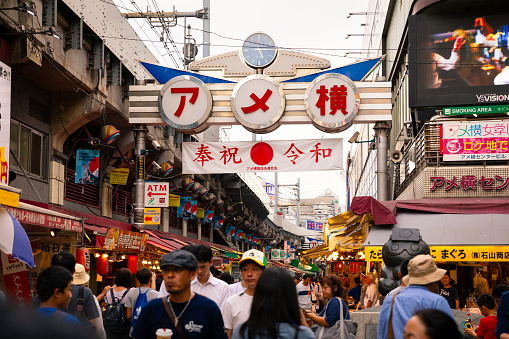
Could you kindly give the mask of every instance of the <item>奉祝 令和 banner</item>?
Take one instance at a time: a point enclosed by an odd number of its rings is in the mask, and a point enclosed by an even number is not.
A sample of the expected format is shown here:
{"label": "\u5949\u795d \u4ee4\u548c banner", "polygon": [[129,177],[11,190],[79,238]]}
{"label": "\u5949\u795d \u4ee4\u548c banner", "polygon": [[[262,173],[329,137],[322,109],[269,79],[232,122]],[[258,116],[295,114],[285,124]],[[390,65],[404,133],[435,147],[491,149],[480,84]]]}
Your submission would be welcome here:
{"label": "\u5949\u795d \u4ee4\u548c banner", "polygon": [[312,140],[276,141],[228,142],[210,142],[206,143],[194,142],[183,142],[183,173],[187,174],[210,173],[229,173],[274,172],[314,171],[323,170],[341,170],[343,162],[342,139],[316,139]]}

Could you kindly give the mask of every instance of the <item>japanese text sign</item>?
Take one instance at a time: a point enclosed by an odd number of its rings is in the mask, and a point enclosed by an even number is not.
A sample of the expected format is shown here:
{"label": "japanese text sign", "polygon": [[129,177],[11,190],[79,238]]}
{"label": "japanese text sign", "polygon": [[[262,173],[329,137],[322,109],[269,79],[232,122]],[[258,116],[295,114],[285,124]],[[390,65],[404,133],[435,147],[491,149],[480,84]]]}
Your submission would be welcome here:
{"label": "japanese text sign", "polygon": [[110,228],[107,232],[104,242],[103,247],[104,250],[118,251],[129,252],[144,252],[148,239],[149,235],[146,233],[142,233]]}
{"label": "japanese text sign", "polygon": [[159,94],[159,109],[162,119],[168,124],[176,129],[191,130],[200,126],[207,121],[210,114],[212,106],[212,97],[210,91],[206,85],[198,78],[186,75],[175,77],[164,85]]}
{"label": "japanese text sign", "polygon": [[169,207],[169,193],[168,195],[169,187],[169,183],[151,182],[145,182],[145,199],[144,201],[145,207]]}
{"label": "japanese text sign", "polygon": [[497,175],[491,176],[478,176],[470,174],[465,175],[448,177],[440,176],[431,176],[429,180],[433,183],[430,189],[431,193],[441,187],[448,191],[452,189],[456,190],[456,189],[465,191],[468,190],[475,190],[479,189],[486,190],[503,190],[509,185],[509,177]]}
{"label": "japanese text sign", "polygon": [[358,112],[360,105],[360,96],[356,86],[350,79],[343,75],[334,73],[328,73],[320,76],[310,83],[306,91],[305,98],[305,106],[307,114],[316,127],[323,130],[334,131],[342,131],[347,129]]}
{"label": "japanese text sign", "polygon": [[509,159],[509,121],[477,121],[473,122],[464,122],[444,123],[441,127],[442,140],[441,145],[441,151],[443,154],[444,161],[503,160]]}
{"label": "japanese text sign", "polygon": [[309,230],[315,230],[315,222],[313,221],[309,221],[308,219],[307,223],[307,227],[305,227]]}
{"label": "japanese text sign", "polygon": [[128,179],[129,173],[129,168],[116,168],[111,170],[110,175],[110,184],[114,185],[112,184],[126,185]]}
{"label": "japanese text sign", "polygon": [[20,223],[47,227],[50,228],[55,228],[67,231],[78,232],[82,232],[82,226],[80,220],[69,219],[48,214],[40,213],[16,208],[8,206],[4,206]]}
{"label": "japanese text sign", "polygon": [[312,139],[309,140],[249,142],[211,142],[207,143],[187,142],[183,143],[183,173],[188,174],[225,173],[276,172],[316,171],[325,170],[342,170],[343,163],[342,139]]}
{"label": "japanese text sign", "polygon": [[285,107],[285,100],[283,90],[277,82],[269,77],[264,75],[251,75],[237,84],[232,93],[231,100],[231,105],[235,118],[245,127],[252,130],[261,129],[269,129],[273,126],[277,127],[277,123],[283,114]]}
{"label": "japanese text sign", "polygon": [[144,208],[144,224],[147,225],[159,225],[161,222],[161,208]]}
{"label": "japanese text sign", "polygon": [[[509,262],[509,246],[465,246],[459,245],[457,246],[430,246],[430,254],[437,262],[451,261],[455,262],[462,261],[472,261],[481,262],[500,261]],[[382,261],[382,246],[378,247],[365,247],[365,261]]]}
{"label": "japanese text sign", "polygon": [[11,68],[2,62],[0,62],[0,166],[0,184],[8,184],[9,162],[10,137],[11,123],[10,119],[11,115]]}

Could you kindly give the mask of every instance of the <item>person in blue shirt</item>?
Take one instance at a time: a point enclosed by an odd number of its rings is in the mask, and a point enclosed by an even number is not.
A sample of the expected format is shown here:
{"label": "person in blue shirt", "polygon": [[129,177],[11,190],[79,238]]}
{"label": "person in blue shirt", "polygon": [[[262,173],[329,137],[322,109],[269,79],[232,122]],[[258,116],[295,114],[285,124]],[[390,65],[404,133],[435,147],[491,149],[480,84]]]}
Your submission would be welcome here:
{"label": "person in blue shirt", "polygon": [[354,281],[356,284],[356,286],[349,290],[347,294],[354,299],[354,305],[356,305],[358,304],[360,300],[360,296],[362,287],[362,283],[361,282],[360,277],[356,277],[355,276]]}
{"label": "person in blue shirt", "polygon": [[325,308],[317,315],[308,311],[306,311],[304,315],[318,324],[327,327],[333,326],[340,318],[340,301],[343,305],[343,319],[350,319],[347,302],[346,304],[345,300],[347,296],[346,292],[339,278],[335,275],[330,275],[323,278],[322,279],[323,296],[327,301]]}
{"label": "person in blue shirt", "polygon": [[[173,333],[172,339],[182,339],[179,333],[180,330],[188,339],[199,338],[207,338],[228,339],[224,326],[222,315],[216,303],[207,297],[191,292],[191,282],[196,276],[198,261],[193,254],[185,250],[175,250],[162,256],[159,262],[163,275],[164,283],[169,295],[162,298],[152,300],[142,308],[131,334],[134,339],[156,339],[156,330],[161,329],[170,329]],[[175,315],[175,323],[171,321],[163,302],[163,298]]]}
{"label": "person in blue shirt", "polygon": [[499,302],[497,314],[497,324],[495,334],[498,339],[509,339],[509,291],[505,291],[502,295]]}
{"label": "person in blue shirt", "polygon": [[[392,325],[394,336],[395,339],[402,339],[404,328],[408,320],[418,311],[425,309],[439,309],[452,318],[454,318],[448,303],[445,298],[437,294],[439,282],[446,272],[446,270],[437,268],[435,261],[430,255],[418,255],[409,261],[408,266],[408,274],[401,280],[408,286],[399,293],[391,297],[387,296],[380,311],[377,334],[377,339],[383,339],[388,338],[389,326]],[[392,324],[389,324],[389,320],[392,308]]]}
{"label": "person in blue shirt", "polygon": [[50,266],[41,272],[38,277],[37,283],[37,287],[40,303],[40,307],[36,311],[40,316],[55,319],[60,319],[64,322],[80,327],[80,324],[77,318],[62,311],[63,310],[67,309],[69,303],[72,296],[71,289],[73,278],[72,274],[66,269],[60,266]]}

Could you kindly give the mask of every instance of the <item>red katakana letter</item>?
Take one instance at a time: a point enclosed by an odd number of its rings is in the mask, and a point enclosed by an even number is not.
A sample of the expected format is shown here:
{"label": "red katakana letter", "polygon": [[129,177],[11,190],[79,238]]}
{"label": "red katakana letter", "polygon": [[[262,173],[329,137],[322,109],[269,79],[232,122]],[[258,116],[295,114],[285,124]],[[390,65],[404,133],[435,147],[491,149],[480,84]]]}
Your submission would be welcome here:
{"label": "red katakana letter", "polygon": [[247,114],[252,113],[259,109],[262,109],[265,113],[269,108],[266,104],[272,93],[272,92],[269,88],[265,93],[262,97],[263,98],[258,98],[253,92],[250,96],[253,100],[255,102],[252,106],[244,107],[241,108],[244,113]]}
{"label": "red katakana letter", "polygon": [[446,180],[446,183],[449,185],[445,187],[445,190],[449,190],[454,187],[457,188],[461,187],[455,182],[456,178],[454,175],[452,180]]}
{"label": "red katakana letter", "polygon": [[[195,88],[171,88],[171,93],[182,94],[191,94],[191,98],[190,98],[189,102],[194,105],[198,97],[199,92],[199,88],[197,87],[193,87]],[[180,117],[184,109],[186,96],[182,95],[180,99],[180,103],[179,106],[174,114],[175,116]]]}
{"label": "red katakana letter", "polygon": [[430,181],[431,180],[433,181],[433,185],[430,191],[434,191],[438,186],[442,186],[444,184],[445,178],[443,177],[430,177]]}

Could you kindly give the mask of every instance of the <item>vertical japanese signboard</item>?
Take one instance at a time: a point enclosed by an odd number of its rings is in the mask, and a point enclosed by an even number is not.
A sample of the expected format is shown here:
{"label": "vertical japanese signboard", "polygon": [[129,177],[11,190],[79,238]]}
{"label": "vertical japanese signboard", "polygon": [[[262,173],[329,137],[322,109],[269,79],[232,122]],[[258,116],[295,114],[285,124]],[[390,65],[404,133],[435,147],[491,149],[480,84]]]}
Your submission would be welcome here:
{"label": "vertical japanese signboard", "polygon": [[250,142],[213,142],[205,143],[187,142],[183,143],[183,173],[189,174],[226,173],[248,173],[266,171],[290,172],[297,171],[340,170],[343,162],[342,139],[310,139],[306,140]]}
{"label": "vertical japanese signboard", "polygon": [[2,62],[0,62],[0,184],[8,184],[9,160],[10,138],[10,129],[11,107],[11,68]]}
{"label": "vertical japanese signboard", "polygon": [[472,122],[459,122],[443,123],[441,127],[441,134],[442,138],[441,147],[441,152],[445,161],[463,161],[496,160],[509,160],[509,121],[474,121]]}

